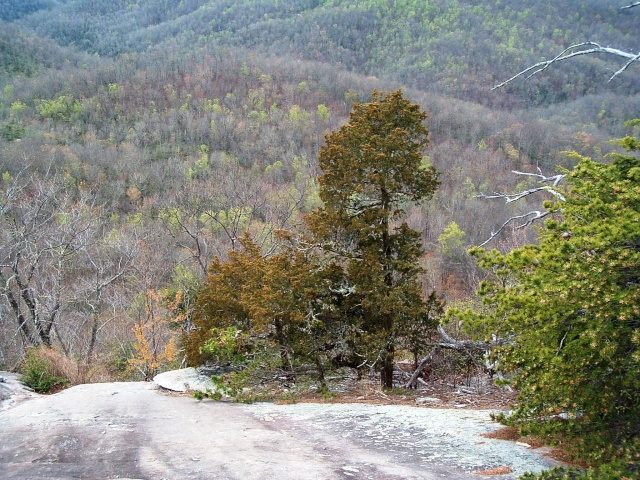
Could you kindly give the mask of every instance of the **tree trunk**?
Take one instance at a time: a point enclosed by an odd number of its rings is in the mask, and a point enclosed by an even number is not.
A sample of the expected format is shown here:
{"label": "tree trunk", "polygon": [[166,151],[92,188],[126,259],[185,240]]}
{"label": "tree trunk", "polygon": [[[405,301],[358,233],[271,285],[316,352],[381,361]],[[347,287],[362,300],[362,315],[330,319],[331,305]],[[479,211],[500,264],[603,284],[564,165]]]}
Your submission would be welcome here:
{"label": "tree trunk", "polygon": [[285,370],[292,370],[292,368],[288,353],[287,344],[284,332],[282,321],[280,318],[276,318],[274,321],[276,332],[276,340],[279,346],[282,363],[282,368]]}
{"label": "tree trunk", "polygon": [[40,342],[38,337],[32,330],[28,322],[21,310],[18,301],[13,294],[11,290],[8,290],[6,295],[17,320],[19,327],[25,343],[26,343],[30,346],[39,346],[41,342]]}
{"label": "tree trunk", "polygon": [[93,318],[93,322],[92,324],[90,341],[87,352],[87,362],[90,363],[92,362],[94,356],[95,346],[97,342],[98,324],[98,316],[94,311],[92,314]]}
{"label": "tree trunk", "polygon": [[[382,208],[387,214],[382,221],[382,241],[383,253],[384,283],[388,289],[387,294],[393,287],[392,251],[389,230],[389,212],[391,201],[384,184],[380,186],[381,188],[381,194]],[[390,340],[385,347],[384,355],[382,360],[381,377],[381,386],[386,389],[393,389],[393,378],[394,364],[395,344]],[[389,334],[393,331],[395,320],[392,315],[390,319],[390,324],[386,326]]]}
{"label": "tree trunk", "polygon": [[380,375],[381,383],[382,388],[389,389],[393,388],[394,357],[394,352],[395,348],[393,343],[388,343],[385,348],[384,356],[382,360],[382,366],[380,371]]}
{"label": "tree trunk", "polygon": [[315,354],[315,362],[318,372],[318,380],[320,383],[320,391],[324,393],[325,392],[327,391],[327,386],[325,378],[325,372],[323,364],[319,354]]}

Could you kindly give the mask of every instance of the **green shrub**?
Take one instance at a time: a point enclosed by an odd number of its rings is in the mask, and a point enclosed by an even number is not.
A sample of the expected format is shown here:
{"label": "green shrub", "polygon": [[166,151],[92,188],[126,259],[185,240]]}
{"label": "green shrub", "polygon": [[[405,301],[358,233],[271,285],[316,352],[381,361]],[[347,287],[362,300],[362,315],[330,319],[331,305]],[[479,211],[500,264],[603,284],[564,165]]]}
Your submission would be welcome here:
{"label": "green shrub", "polygon": [[27,354],[22,364],[20,381],[27,386],[39,393],[46,393],[56,386],[65,386],[70,380],[56,376],[51,373],[53,368],[50,362],[38,353],[41,349],[33,348],[28,350]]}
{"label": "green shrub", "polygon": [[226,328],[215,328],[211,329],[211,337],[200,349],[200,353],[211,359],[217,364],[222,364],[227,363],[237,365],[246,361],[245,351],[250,347],[248,335],[244,334],[235,327],[228,327]]}

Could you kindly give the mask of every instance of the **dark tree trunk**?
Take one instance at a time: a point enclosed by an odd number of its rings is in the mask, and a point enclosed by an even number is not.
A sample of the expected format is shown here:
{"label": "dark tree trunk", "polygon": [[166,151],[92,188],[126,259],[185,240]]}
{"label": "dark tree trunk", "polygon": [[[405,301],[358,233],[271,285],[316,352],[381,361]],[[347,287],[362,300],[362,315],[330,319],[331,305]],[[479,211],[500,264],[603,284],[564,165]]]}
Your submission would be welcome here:
{"label": "dark tree trunk", "polygon": [[95,346],[97,342],[98,326],[98,317],[96,313],[92,313],[93,319],[90,341],[89,346],[87,352],[87,362],[92,362],[94,355]]}
{"label": "dark tree trunk", "polygon": [[277,317],[274,321],[276,332],[276,340],[279,346],[282,363],[282,368],[285,370],[292,370],[292,366],[289,357],[286,339],[284,334],[284,330],[282,320]]}
{"label": "dark tree trunk", "polygon": [[325,378],[325,371],[320,355],[316,355],[315,358],[315,362],[318,372],[318,380],[320,383],[320,389],[323,393],[327,391],[327,386]]}
{"label": "dark tree trunk", "polygon": [[15,315],[22,335],[25,342],[30,346],[39,346],[41,342],[39,341],[39,337],[32,331],[27,319],[23,314],[21,310],[18,302],[12,292],[8,290],[7,297],[12,309]]}
{"label": "dark tree trunk", "polygon": [[385,346],[385,352],[384,356],[382,360],[382,366],[380,372],[381,386],[386,389],[390,389],[393,388],[394,357],[394,344],[390,343]]}

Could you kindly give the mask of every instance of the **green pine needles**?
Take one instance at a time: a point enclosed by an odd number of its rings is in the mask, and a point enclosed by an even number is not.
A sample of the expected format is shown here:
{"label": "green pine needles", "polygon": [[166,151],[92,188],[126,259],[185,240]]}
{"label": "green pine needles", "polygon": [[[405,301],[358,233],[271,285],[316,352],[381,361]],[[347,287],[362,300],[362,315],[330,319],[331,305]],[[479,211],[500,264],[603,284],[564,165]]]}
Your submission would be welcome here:
{"label": "green pine needles", "polygon": [[519,403],[514,413],[505,422],[559,444],[593,467],[585,472],[550,471],[539,478],[594,478],[603,479],[636,478],[640,475],[640,161],[633,152],[639,150],[636,140],[630,137],[618,142],[629,153],[612,155],[611,164],[598,163],[583,157],[567,177],[566,202],[545,205],[553,214],[540,231],[540,243],[517,249],[507,254],[476,248],[471,251],[481,266],[493,272],[493,280],[482,283],[479,293],[490,310],[488,317],[472,311],[453,312],[487,334],[498,334],[506,343],[493,353],[502,370],[513,375],[512,384],[519,392]]}

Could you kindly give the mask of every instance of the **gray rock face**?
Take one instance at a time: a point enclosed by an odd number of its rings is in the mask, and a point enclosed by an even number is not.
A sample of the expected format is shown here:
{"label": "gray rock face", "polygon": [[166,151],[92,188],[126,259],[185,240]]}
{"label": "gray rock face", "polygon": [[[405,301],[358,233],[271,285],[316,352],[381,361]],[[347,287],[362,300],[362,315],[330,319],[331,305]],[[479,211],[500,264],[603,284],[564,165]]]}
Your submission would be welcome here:
{"label": "gray rock face", "polygon": [[30,398],[39,396],[19,381],[20,375],[15,373],[5,372],[1,372],[0,381],[0,411],[10,408]]}
{"label": "gray rock face", "polygon": [[12,393],[11,389],[5,386],[1,383],[0,384],[0,402],[7,400],[11,397]]}
{"label": "gray rock face", "polygon": [[[127,382],[78,385],[52,395],[38,395],[25,389],[16,379],[18,375],[1,373],[7,380],[0,385],[16,389],[11,401],[21,397],[26,400],[0,410],[0,477],[4,480],[20,480],[40,478],[89,478],[227,480],[355,479],[386,480],[477,480],[481,471],[507,466],[513,471],[499,478],[514,480],[525,472],[551,468],[557,463],[540,455],[541,449],[533,450],[511,442],[480,436],[499,427],[490,420],[490,411],[424,408],[413,406],[352,404],[310,404],[278,405],[266,403],[243,405],[226,402],[199,401],[184,396],[168,395],[148,382]],[[193,368],[160,375],[158,380],[172,379],[173,388],[194,388],[200,377]]]}
{"label": "gray rock face", "polygon": [[216,390],[209,376],[204,375],[194,368],[188,368],[166,372],[156,375],[153,380],[157,385],[168,390],[179,392],[184,392],[189,390],[205,392],[207,390]]}

